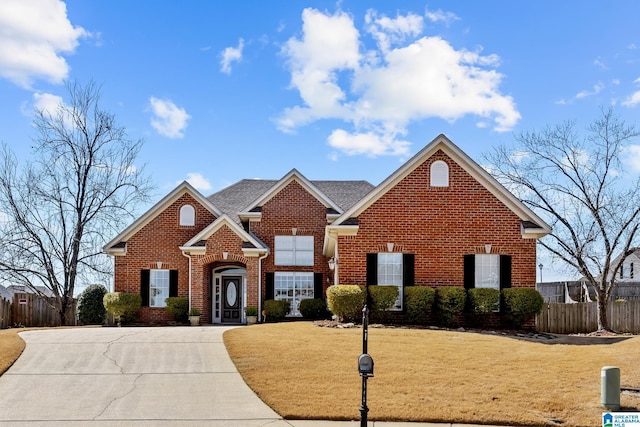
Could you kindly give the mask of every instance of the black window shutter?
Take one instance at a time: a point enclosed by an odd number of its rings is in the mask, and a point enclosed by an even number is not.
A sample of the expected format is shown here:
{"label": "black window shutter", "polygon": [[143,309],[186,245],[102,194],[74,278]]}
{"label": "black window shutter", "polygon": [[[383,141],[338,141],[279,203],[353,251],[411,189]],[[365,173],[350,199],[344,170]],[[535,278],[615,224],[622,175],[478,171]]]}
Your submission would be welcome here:
{"label": "black window shutter", "polygon": [[274,299],[274,273],[272,272],[267,272],[266,275],[266,300],[270,300]]}
{"label": "black window shutter", "polygon": [[413,286],[415,281],[414,274],[414,269],[415,255],[410,253],[406,253],[408,254],[403,254],[403,287],[408,286]]}
{"label": "black window shutter", "polygon": [[170,270],[169,283],[169,296],[172,297],[177,297],[178,295],[178,270]]}
{"label": "black window shutter", "polygon": [[368,286],[377,285],[377,265],[378,257],[377,253],[368,253],[366,256],[366,283]]}
{"label": "black window shutter", "polygon": [[465,289],[470,289],[475,287],[475,255],[464,255],[464,285]]}
{"label": "black window shutter", "polygon": [[500,289],[509,288],[511,287],[512,256],[508,255],[500,255]]}
{"label": "black window shutter", "polygon": [[314,273],[314,298],[319,299],[324,299],[323,284],[323,274],[321,273]]}
{"label": "black window shutter", "polygon": [[149,302],[150,280],[150,270],[141,270],[140,292],[142,301],[141,306],[149,306]]}

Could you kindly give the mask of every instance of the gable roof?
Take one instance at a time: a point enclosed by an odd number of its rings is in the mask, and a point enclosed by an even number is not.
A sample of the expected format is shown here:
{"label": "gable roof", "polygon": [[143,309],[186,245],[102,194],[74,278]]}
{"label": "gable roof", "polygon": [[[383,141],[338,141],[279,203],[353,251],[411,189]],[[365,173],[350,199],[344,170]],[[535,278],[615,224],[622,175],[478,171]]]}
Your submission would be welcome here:
{"label": "gable roof", "polygon": [[182,246],[179,248],[186,253],[203,252],[207,249],[203,243],[212,235],[217,231],[224,226],[229,227],[243,242],[243,253],[252,252],[257,254],[270,252],[268,247],[259,239],[254,235],[246,231],[228,216],[223,214]]}
{"label": "gable roof", "polygon": [[551,232],[551,227],[510,192],[491,175],[465,153],[443,134],[442,133],[394,172],[372,191],[338,217],[330,227],[339,226],[353,227],[351,219],[356,217],[369,207],[439,150],[441,150],[482,185],[520,218],[522,222],[522,233],[524,238],[539,238]]}
{"label": "gable roof", "polygon": [[128,227],[103,247],[104,252],[113,255],[121,255],[126,254],[126,241],[156,217],[169,206],[185,194],[188,194],[215,216],[218,217],[223,213],[220,210],[186,181],[184,181],[148,210]]}
{"label": "gable roof", "polygon": [[239,213],[246,215],[252,210],[262,205],[294,179],[328,208],[335,209],[338,214],[349,208],[375,187],[365,180],[349,181],[340,181],[322,180],[316,181],[308,180],[294,168],[280,180],[245,179],[209,196],[208,199],[224,213],[237,222],[241,222]]}

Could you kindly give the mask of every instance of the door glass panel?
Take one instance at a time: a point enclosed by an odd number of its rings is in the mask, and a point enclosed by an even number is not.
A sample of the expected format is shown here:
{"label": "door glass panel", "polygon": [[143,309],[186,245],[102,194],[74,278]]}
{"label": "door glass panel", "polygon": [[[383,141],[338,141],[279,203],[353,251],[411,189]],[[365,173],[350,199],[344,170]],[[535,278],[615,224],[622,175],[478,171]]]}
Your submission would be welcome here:
{"label": "door glass panel", "polygon": [[235,282],[231,281],[228,284],[226,294],[227,301],[227,305],[230,307],[234,307],[236,305],[237,299],[237,286]]}

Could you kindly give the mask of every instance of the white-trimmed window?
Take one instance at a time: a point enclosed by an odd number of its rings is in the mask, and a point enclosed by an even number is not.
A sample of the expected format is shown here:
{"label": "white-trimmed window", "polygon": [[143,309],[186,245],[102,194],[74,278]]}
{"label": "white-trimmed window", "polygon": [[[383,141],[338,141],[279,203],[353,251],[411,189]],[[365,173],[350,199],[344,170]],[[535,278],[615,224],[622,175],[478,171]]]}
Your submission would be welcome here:
{"label": "white-trimmed window", "polygon": [[189,205],[185,205],[180,208],[180,214],[179,212],[180,219],[180,223],[179,221],[180,226],[195,226],[195,210],[193,206]]}
{"label": "white-trimmed window", "polygon": [[394,306],[391,310],[402,310],[403,292],[403,253],[378,253],[377,260],[377,284],[383,286],[398,286],[398,298]]}
{"label": "white-trimmed window", "polygon": [[496,254],[477,254],[475,257],[475,282],[474,284],[476,288],[490,288],[500,290],[500,256]]}
{"label": "white-trimmed window", "polygon": [[274,264],[281,266],[314,266],[314,240],[313,236],[275,236],[275,247]]}
{"label": "white-trimmed window", "polygon": [[150,270],[149,283],[149,307],[165,307],[166,305],[165,299],[170,296],[170,270]]}
{"label": "white-trimmed window", "polygon": [[290,302],[290,311],[288,314],[292,316],[300,316],[299,307],[300,302],[304,299],[314,299],[314,274],[311,272],[275,272],[274,277],[274,299],[279,300],[285,300]]}
{"label": "white-trimmed window", "polygon": [[438,161],[433,162],[430,168],[430,185],[433,187],[449,187],[449,169],[447,163],[441,160],[436,160]]}

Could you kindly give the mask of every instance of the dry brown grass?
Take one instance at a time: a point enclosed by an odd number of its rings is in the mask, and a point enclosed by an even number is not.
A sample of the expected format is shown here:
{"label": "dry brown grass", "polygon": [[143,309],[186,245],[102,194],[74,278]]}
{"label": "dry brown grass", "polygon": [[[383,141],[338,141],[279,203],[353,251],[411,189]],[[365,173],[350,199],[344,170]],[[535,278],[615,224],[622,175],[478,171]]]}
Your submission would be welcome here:
{"label": "dry brown grass", "polygon": [[[373,329],[369,331],[369,352],[375,361],[375,377],[368,381],[369,420],[388,420],[499,424],[506,425],[536,425],[591,426],[600,424],[603,409],[600,403],[601,367],[611,365],[621,367],[622,386],[640,387],[640,337],[605,345],[551,345],[486,334],[415,329]],[[361,379],[357,372],[357,360],[362,348],[362,329],[319,328],[307,322],[258,325],[226,331],[224,340],[231,357],[247,383],[263,400],[284,418],[348,420],[358,419],[361,396]],[[637,411],[640,406],[640,398],[623,394],[620,399],[623,409]]]}
{"label": "dry brown grass", "polygon": [[25,347],[25,342],[19,337],[18,333],[29,329],[22,328],[7,329],[0,330],[0,375],[2,375],[14,362],[21,354]]}

